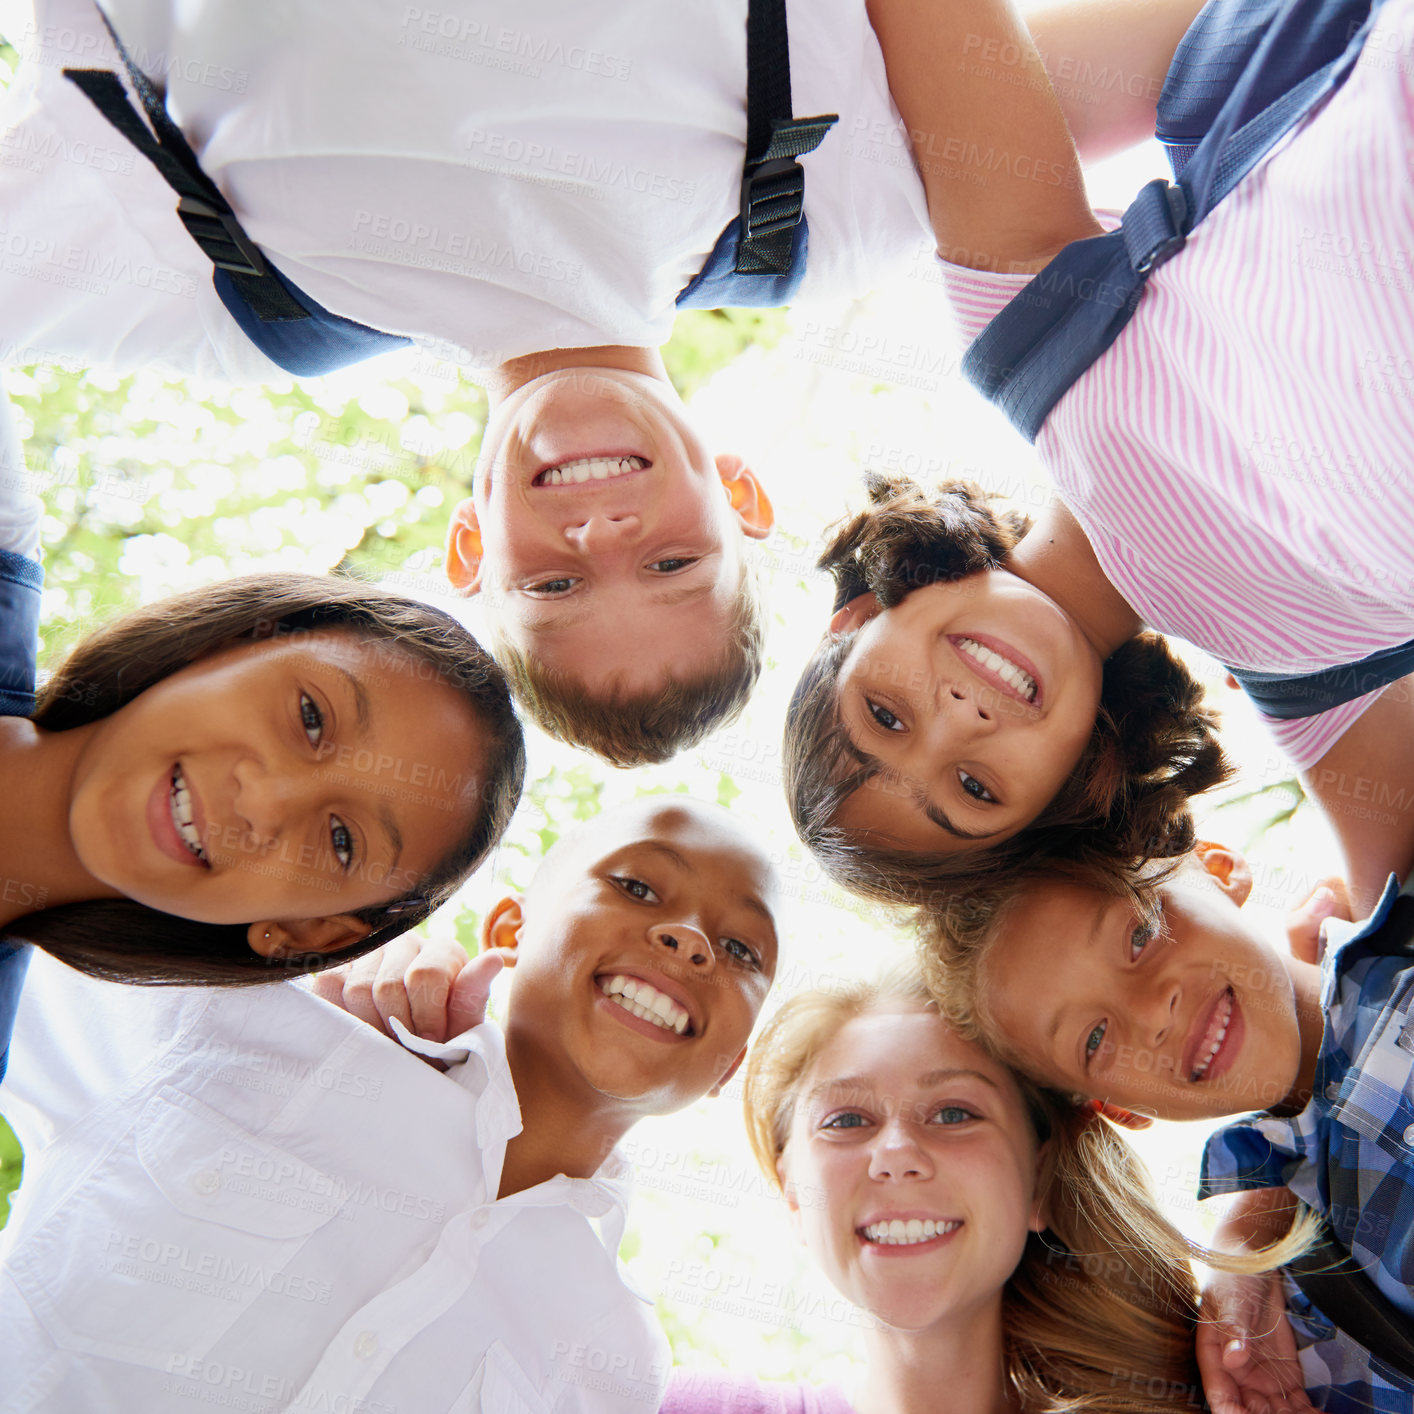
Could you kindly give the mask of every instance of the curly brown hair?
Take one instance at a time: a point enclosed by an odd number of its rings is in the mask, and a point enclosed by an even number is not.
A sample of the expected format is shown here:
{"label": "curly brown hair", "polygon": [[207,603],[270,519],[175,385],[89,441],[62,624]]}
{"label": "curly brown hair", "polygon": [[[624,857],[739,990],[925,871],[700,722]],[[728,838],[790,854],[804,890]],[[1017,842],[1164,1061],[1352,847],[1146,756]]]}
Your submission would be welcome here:
{"label": "curly brown hair", "polygon": [[[870,900],[916,907],[943,906],[958,886],[1046,871],[1117,889],[1139,860],[1182,856],[1195,840],[1189,799],[1223,781],[1231,771],[1216,736],[1217,714],[1203,705],[1203,688],[1158,634],[1140,633],[1122,645],[1104,664],[1099,706],[1092,735],[1066,783],[1037,819],[1011,838],[993,846],[939,856],[885,848],[834,822],[844,802],[874,774],[851,748],[836,705],[839,676],[852,648],[853,635],[824,639],[799,679],[788,708],[783,754],[788,801],[797,832],[829,874],[846,889]],[[887,610],[915,589],[1002,566],[1030,525],[1016,510],[997,510],[992,496],[971,482],[949,481],[930,494],[906,477],[868,477],[869,506],[836,527],[817,565],[835,578],[838,602],[872,592]]]}

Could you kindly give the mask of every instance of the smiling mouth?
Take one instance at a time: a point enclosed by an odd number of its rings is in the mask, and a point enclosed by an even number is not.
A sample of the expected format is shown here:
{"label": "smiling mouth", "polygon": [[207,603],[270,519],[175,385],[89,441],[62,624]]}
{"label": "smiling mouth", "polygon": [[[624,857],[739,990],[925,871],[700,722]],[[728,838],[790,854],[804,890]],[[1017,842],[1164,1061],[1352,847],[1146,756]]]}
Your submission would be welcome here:
{"label": "smiling mouth", "polygon": [[1028,705],[1036,705],[1039,689],[1036,679],[1020,665],[1002,654],[970,637],[960,635],[949,638],[959,652],[964,654],[998,677],[1013,694]]}
{"label": "smiling mouth", "polygon": [[582,457],[544,469],[536,474],[531,484],[537,487],[553,487],[613,480],[626,475],[649,469],[653,463],[640,455]]}
{"label": "smiling mouth", "polygon": [[867,1244],[886,1246],[906,1246],[917,1245],[949,1234],[962,1226],[960,1220],[897,1219],[871,1224],[857,1231]]}
{"label": "smiling mouth", "polygon": [[209,868],[209,861],[194,822],[194,814],[190,793],[181,768],[179,763],[173,767],[169,792],[169,809],[172,821],[180,840],[189,853]]}
{"label": "smiling mouth", "polygon": [[695,1035],[688,1012],[670,997],[640,979],[616,974],[599,980],[599,989],[608,999],[634,1016],[680,1036]]}
{"label": "smiling mouth", "polygon": [[1205,1079],[1212,1064],[1222,1048],[1232,1022],[1235,996],[1229,986],[1220,996],[1210,1015],[1189,1076],[1190,1082],[1200,1082]]}

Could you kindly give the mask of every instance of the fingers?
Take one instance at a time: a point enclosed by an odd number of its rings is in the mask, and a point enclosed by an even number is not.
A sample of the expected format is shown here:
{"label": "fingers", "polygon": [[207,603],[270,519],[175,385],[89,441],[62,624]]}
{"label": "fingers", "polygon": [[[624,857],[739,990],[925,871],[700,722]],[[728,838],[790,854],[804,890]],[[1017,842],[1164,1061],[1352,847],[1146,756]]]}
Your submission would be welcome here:
{"label": "fingers", "polygon": [[462,1028],[449,1027],[448,1002],[454,984],[467,961],[466,952],[455,941],[442,940],[426,943],[400,976],[388,977],[390,1005],[406,1005],[412,1018],[403,1020],[414,1033],[428,1040],[442,1042]]}
{"label": "fingers", "polygon": [[506,954],[504,950],[490,949],[465,962],[452,987],[447,1007],[447,1039],[484,1022],[491,985],[504,967]]}
{"label": "fingers", "polygon": [[1287,935],[1292,956],[1301,961],[1319,963],[1324,952],[1325,939],[1323,926],[1327,919],[1334,917],[1349,919],[1350,904],[1344,881],[1336,877],[1320,881],[1312,893],[1287,915]]}

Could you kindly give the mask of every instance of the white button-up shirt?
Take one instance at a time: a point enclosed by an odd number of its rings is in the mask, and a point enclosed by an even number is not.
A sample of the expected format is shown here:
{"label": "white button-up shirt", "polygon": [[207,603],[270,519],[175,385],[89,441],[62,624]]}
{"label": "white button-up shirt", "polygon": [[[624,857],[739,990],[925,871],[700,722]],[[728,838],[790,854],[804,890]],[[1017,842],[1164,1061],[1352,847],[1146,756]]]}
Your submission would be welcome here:
{"label": "white button-up shirt", "polygon": [[128,988],[92,982],[36,954],[20,1010],[1,1107],[25,1146],[25,1176],[0,1248],[0,1411],[240,1412],[247,1414],[430,1414],[482,1410],[522,1414],[653,1414],[667,1377],[669,1352],[649,1306],[623,1284],[615,1257],[625,1217],[623,1166],[613,1159],[591,1180],[559,1177],[504,1199],[496,1199],[506,1143],[520,1131],[519,1110],[499,1031],[488,1023],[434,1051],[454,1064],[444,1075],[385,1037],[293,984],[238,990]]}

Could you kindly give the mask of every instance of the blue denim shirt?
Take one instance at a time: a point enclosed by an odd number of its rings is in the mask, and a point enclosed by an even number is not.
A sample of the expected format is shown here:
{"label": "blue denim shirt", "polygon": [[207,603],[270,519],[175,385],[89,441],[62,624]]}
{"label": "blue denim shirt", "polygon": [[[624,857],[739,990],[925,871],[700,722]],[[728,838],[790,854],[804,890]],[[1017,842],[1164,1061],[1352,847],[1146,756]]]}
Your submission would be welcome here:
{"label": "blue denim shirt", "polygon": [[[0,549],[0,715],[29,716],[34,709],[35,669],[40,601],[44,573],[36,561]],[[0,1081],[4,1078],[12,1029],[29,954],[27,946],[0,940]]]}

